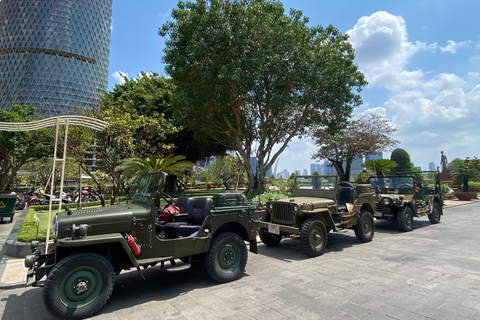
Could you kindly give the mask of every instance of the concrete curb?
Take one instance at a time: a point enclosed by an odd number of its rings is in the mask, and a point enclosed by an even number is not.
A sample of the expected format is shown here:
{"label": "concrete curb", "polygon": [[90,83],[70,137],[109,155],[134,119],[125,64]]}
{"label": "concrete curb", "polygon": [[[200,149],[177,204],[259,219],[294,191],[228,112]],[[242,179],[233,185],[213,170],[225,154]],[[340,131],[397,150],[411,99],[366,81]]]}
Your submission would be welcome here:
{"label": "concrete curb", "polygon": [[18,283],[6,284],[0,283],[0,290],[15,289],[20,288],[27,287],[26,281],[25,283],[21,282]]}

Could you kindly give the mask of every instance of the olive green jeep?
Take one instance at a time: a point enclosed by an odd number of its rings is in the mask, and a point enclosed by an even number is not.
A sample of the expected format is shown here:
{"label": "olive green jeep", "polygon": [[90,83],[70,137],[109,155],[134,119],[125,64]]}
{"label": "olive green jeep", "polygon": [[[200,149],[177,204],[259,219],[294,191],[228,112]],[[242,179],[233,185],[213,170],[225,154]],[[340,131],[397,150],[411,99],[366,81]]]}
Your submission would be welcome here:
{"label": "olive green jeep", "polygon": [[381,220],[393,220],[397,222],[398,226],[401,231],[411,231],[413,228],[414,217],[421,217],[427,215],[430,222],[433,224],[439,223],[443,214],[443,194],[441,191],[441,186],[440,173],[433,171],[424,171],[415,173],[402,173],[392,176],[378,176],[369,178],[371,186],[377,190],[378,198],[374,215],[375,218]]}
{"label": "olive green jeep", "polygon": [[108,300],[114,288],[115,275],[123,271],[135,267],[142,278],[142,268],[160,264],[162,268],[185,269],[189,267],[193,260],[202,260],[209,275],[218,282],[227,282],[239,278],[245,270],[247,259],[246,240],[250,245],[250,251],[257,253],[256,239],[258,228],[256,206],[248,203],[242,193],[225,193],[209,198],[195,198],[181,197],[176,200],[161,191],[164,185],[165,175],[160,173],[142,175],[130,204],[125,204],[99,208],[88,208],[75,211],[67,210],[56,215],[53,230],[55,241],[49,247],[48,254],[42,254],[36,244],[32,244],[33,254],[25,258],[25,265],[28,269],[27,282],[35,286],[43,286],[43,298],[46,309],[56,317],[72,319],[78,319],[88,317],[100,310]]}
{"label": "olive green jeep", "polygon": [[360,185],[354,186],[348,182],[338,182],[337,176],[327,176],[314,175],[310,176],[296,176],[292,198],[269,200],[266,205],[266,211],[261,219],[259,235],[264,244],[268,246],[277,246],[283,237],[299,237],[304,251],[308,255],[312,257],[322,255],[325,250],[329,232],[344,229],[353,229],[358,240],[362,242],[370,242],[374,235],[374,225],[373,214],[375,206],[375,195],[370,185]]}

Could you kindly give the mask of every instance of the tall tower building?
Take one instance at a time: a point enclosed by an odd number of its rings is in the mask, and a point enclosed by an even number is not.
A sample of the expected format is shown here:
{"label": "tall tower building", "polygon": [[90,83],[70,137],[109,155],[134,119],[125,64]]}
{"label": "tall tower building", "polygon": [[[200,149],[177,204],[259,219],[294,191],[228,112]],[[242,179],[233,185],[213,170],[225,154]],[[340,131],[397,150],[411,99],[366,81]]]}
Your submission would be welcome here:
{"label": "tall tower building", "polygon": [[36,107],[38,116],[53,116],[71,114],[77,109],[89,109],[98,101],[100,94],[106,90],[108,85],[108,71],[112,5],[112,0],[0,0],[0,109],[9,110],[13,104],[27,104]]}

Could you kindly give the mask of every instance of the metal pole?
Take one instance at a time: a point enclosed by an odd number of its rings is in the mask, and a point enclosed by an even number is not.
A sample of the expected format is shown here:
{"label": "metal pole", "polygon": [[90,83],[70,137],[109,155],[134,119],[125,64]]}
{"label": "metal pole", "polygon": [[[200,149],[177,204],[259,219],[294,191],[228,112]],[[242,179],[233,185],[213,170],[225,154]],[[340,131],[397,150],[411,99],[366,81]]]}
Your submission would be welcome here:
{"label": "metal pole", "polygon": [[78,206],[77,210],[80,209],[81,209],[81,196],[82,188],[81,186],[82,182],[82,178],[81,173],[82,175],[81,166],[81,161],[79,158],[79,180],[78,197]]}
{"label": "metal pole", "polygon": [[[68,136],[69,125],[69,121],[68,119],[66,120],[65,129],[64,144],[62,162],[61,182],[60,191],[60,199],[59,203],[58,212],[62,211],[61,210],[62,204],[63,189],[64,179],[64,175],[66,159],[67,144]],[[51,224],[51,222],[49,219],[49,224]]]}
{"label": "metal pole", "polygon": [[49,204],[49,212],[48,217],[47,230],[45,248],[45,255],[48,251],[48,246],[50,234],[50,225],[51,217],[52,205],[54,186],[54,177],[56,165],[57,155],[58,132],[59,130],[59,121],[60,120],[56,119],[56,132],[55,139],[54,152],[53,165],[51,177],[52,181],[51,182],[51,186]]}

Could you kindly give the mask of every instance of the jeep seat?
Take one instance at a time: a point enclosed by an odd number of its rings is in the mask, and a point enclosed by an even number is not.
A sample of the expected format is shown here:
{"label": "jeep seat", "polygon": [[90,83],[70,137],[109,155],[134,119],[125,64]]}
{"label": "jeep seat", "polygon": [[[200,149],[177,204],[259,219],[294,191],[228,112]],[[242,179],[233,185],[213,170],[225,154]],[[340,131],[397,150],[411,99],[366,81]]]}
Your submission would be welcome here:
{"label": "jeep seat", "polygon": [[355,197],[355,191],[354,187],[346,186],[342,186],[342,190],[340,192],[339,197],[338,210],[341,211],[346,211],[347,209],[347,203],[349,203],[353,204]]}
{"label": "jeep seat", "polygon": [[194,199],[194,198],[184,196],[180,196],[176,201],[177,206],[180,208],[180,212],[183,213],[187,213],[191,211],[193,207]]}
{"label": "jeep seat", "polygon": [[186,222],[170,222],[165,224],[164,228],[166,237],[169,238],[185,237],[189,236],[198,231],[206,218],[210,212],[212,205],[212,198],[195,198],[191,209],[188,213]]}

